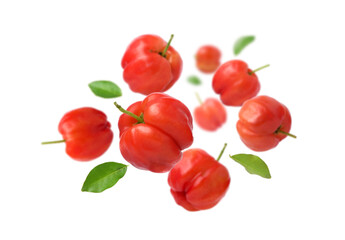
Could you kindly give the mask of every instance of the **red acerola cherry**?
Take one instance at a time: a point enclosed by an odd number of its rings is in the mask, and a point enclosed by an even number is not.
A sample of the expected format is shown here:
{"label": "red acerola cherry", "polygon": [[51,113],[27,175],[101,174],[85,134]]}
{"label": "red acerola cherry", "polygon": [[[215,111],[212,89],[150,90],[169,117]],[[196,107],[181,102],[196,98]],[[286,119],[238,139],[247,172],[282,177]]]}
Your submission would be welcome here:
{"label": "red acerola cherry", "polygon": [[255,72],[270,65],[266,65],[253,71],[249,69],[247,64],[243,61],[239,60],[231,60],[221,65],[217,70],[213,77],[212,84],[214,91],[218,94],[220,94],[220,98],[223,104],[230,106],[240,106],[247,100],[257,95],[260,89],[260,84],[257,76]]}
{"label": "red acerola cherry", "polygon": [[206,45],[199,48],[195,56],[196,61],[196,65],[199,70],[204,73],[212,73],[218,68],[220,64],[221,52],[217,47],[210,45]]}
{"label": "red acerola cherry", "polygon": [[132,104],[125,110],[115,102],[116,107],[123,113],[120,117],[118,123],[120,134],[120,150],[123,157],[130,163],[137,168],[158,173],[167,172],[182,158],[182,150],[190,146],[193,142],[193,136],[192,132],[193,126],[193,121],[192,116],[189,110],[182,102],[163,93],[152,93],[143,100]]}
{"label": "red acerola cherry", "polygon": [[177,204],[189,211],[196,211],[208,209],[214,207],[224,196],[230,184],[230,176],[228,170],[216,160],[202,149],[189,149],[183,153],[183,157],[174,167],[170,172],[168,178],[168,183],[171,188],[171,192]]}
{"label": "red acerola cherry", "polygon": [[237,123],[237,130],[243,143],[249,148],[255,151],[265,151],[273,148],[277,146],[279,142],[287,136],[290,136],[296,138],[296,136],[289,133],[291,126],[291,116],[287,107],[271,97],[265,96],[258,96],[245,102],[239,112],[239,119]]}
{"label": "red acerola cherry", "polygon": [[199,127],[205,130],[212,131],[214,131],[221,127],[226,121],[227,117],[226,109],[225,108],[220,101],[214,98],[207,98],[204,102],[200,102],[200,106],[196,107],[194,111],[194,118],[196,122]]}
{"label": "red acerola cherry", "polygon": [[113,138],[113,134],[110,123],[107,120],[107,116],[102,112],[96,109],[89,107],[83,107],[71,111],[65,114],[60,121],[58,128],[63,137],[64,140],[48,142],[44,142],[41,144],[46,144],[62,142],[66,142],[66,152],[72,159],[80,161],[90,161],[102,155],[110,146]]}
{"label": "red acerola cherry", "polygon": [[123,73],[123,78],[133,92],[137,92],[146,95],[155,92],[162,92],[166,91],[173,86],[173,85],[178,79],[182,71],[182,60],[178,52],[170,45],[173,35],[171,37],[168,43],[158,36],[154,35],[142,35],[133,40],[128,47],[122,59],[121,65],[124,70]]}

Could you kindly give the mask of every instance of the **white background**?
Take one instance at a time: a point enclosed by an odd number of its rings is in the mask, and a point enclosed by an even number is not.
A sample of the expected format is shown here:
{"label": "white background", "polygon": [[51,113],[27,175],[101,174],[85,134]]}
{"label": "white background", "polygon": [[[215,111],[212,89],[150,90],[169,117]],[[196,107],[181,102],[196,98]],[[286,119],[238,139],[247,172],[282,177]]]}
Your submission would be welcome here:
{"label": "white background", "polygon": [[[0,208],[0,239],[247,239],[344,239],[344,172],[344,56],[345,52],[344,15],[341,1],[112,1],[5,1],[0,2],[0,79],[1,83],[0,154],[0,185],[1,189]],[[229,144],[221,161],[229,170],[232,179],[228,193],[217,206],[209,210],[197,212],[189,212],[176,205],[169,191],[166,174],[156,174],[129,167],[126,175],[112,188],[100,194],[82,193],[81,187],[89,171],[98,164],[109,161],[126,162],[119,153],[117,121],[120,114],[113,105],[113,100],[98,98],[91,93],[87,85],[91,81],[104,79],[116,82],[123,89],[123,97],[116,99],[125,108],[135,101],[142,100],[145,96],[132,93],[122,78],[121,59],[126,47],[136,36],[149,33],[156,34],[168,40],[171,33],[175,34],[172,45],[182,56],[184,63],[183,72],[178,82],[166,93],[181,100],[192,110],[198,105],[193,92],[198,91],[202,98],[216,96],[211,87],[212,76],[198,73],[193,56],[199,46],[211,43],[222,49],[222,63],[234,58],[232,47],[235,40],[242,35],[256,35],[256,40],[237,57],[247,62],[252,69],[270,63],[270,67],[258,72],[262,87],[260,93],[274,97],[288,107],[292,115],[292,131],[298,139],[286,138],[275,149],[257,154],[267,162],[273,179],[268,180],[249,174],[239,165],[229,158],[228,154],[253,153],[242,144],[235,129],[239,108],[227,107],[228,119],[227,124],[215,133],[205,132],[194,125],[194,147],[202,148],[216,157],[225,142]],[[57,130],[58,122],[67,111],[84,106],[96,107],[107,114],[115,136],[110,149],[98,159],[85,163],[74,161],[65,154],[64,144],[43,146],[39,142],[62,139]],[[203,81],[203,85],[196,87],[187,83],[186,77],[196,73]]]}

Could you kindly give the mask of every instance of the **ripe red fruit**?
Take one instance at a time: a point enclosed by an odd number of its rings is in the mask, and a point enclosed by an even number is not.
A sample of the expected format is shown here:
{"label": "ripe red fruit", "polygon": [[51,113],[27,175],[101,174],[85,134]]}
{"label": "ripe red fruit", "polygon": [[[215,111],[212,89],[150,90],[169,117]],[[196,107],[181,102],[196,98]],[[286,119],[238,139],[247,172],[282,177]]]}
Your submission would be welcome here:
{"label": "ripe red fruit", "polygon": [[89,107],[83,107],[71,111],[65,114],[60,121],[58,128],[63,137],[63,141],[43,142],[43,144],[62,142],[66,142],[66,153],[72,158],[79,161],[90,161],[102,155],[109,147],[113,138],[113,134],[110,123],[108,122],[105,114],[99,110]]}
{"label": "ripe red fruit", "polygon": [[218,68],[220,64],[221,52],[217,47],[210,45],[205,45],[201,47],[200,47],[197,52],[195,56],[196,61],[196,65],[199,70],[204,73],[212,73]]}
{"label": "ripe red fruit", "polygon": [[142,35],[133,40],[128,47],[122,59],[123,77],[132,91],[147,95],[154,92],[163,92],[169,89],[178,79],[182,70],[182,60],[178,52],[170,45],[173,35],[168,43],[164,41],[161,37],[154,35]]}
{"label": "ripe red fruit", "polygon": [[200,106],[196,107],[194,111],[194,118],[199,127],[205,130],[212,131],[214,131],[221,127],[226,121],[227,116],[225,107],[224,107],[220,101],[214,98],[208,98],[203,102],[202,102]]}
{"label": "ripe red fruit", "polygon": [[193,141],[192,128],[193,121],[189,110],[182,102],[167,95],[162,93],[154,93],[149,95],[142,101],[137,102],[133,104],[125,110],[115,103],[119,109],[123,112],[119,119],[118,125],[120,132],[120,151],[125,159],[134,166],[140,169],[148,170],[154,172],[167,172],[180,160],[182,155],[181,151],[191,145]]}
{"label": "ripe red fruit", "polygon": [[260,89],[260,84],[257,76],[254,71],[264,68],[262,67],[253,71],[249,69],[247,64],[243,61],[239,60],[232,60],[223,64],[219,67],[214,75],[212,83],[213,88],[216,93],[220,94],[220,98],[223,104],[230,106],[240,106],[247,100],[257,95]]}
{"label": "ripe red fruit", "polygon": [[273,98],[266,96],[258,96],[245,102],[239,112],[239,119],[237,123],[237,130],[241,139],[247,147],[255,151],[265,151],[276,147],[280,141],[288,135],[292,137],[297,137],[289,133],[291,126],[291,116],[289,111],[286,106],[285,106]]}
{"label": "ripe red fruit", "polygon": [[189,149],[183,153],[183,157],[174,167],[170,172],[168,178],[168,183],[171,188],[171,192],[177,204],[189,211],[195,211],[208,209],[214,207],[224,196],[230,184],[230,176],[226,168],[202,149]]}

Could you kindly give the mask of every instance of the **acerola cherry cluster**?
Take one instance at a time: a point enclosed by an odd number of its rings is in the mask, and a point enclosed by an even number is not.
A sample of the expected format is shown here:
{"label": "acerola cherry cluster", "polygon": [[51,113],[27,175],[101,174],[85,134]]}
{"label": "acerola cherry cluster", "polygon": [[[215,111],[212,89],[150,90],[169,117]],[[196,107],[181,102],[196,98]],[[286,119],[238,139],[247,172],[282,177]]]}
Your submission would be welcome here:
{"label": "acerola cherry cluster", "polygon": [[[189,211],[196,211],[212,208],[223,198],[230,184],[230,176],[226,167],[218,162],[224,151],[226,143],[217,160],[201,149],[195,148],[183,151],[193,144],[193,118],[191,112],[181,101],[163,93],[172,87],[179,78],[182,71],[182,60],[179,54],[171,45],[172,36],[168,42],[155,35],[143,35],[133,40],[129,45],[122,58],[123,78],[132,91],[146,96],[143,100],[132,104],[126,109],[122,108],[117,102],[113,103],[123,114],[119,117],[118,126],[120,133],[120,140],[119,147],[122,155],[126,161],[137,168],[158,173],[169,172],[168,183],[171,189],[171,193],[177,203]],[[204,73],[214,73],[212,84],[214,92],[220,95],[221,102],[215,98],[208,98],[203,103],[198,95],[201,105],[194,110],[194,118],[197,124],[203,129],[210,131],[215,131],[225,123],[227,118],[225,106],[242,106],[239,113],[239,119],[236,127],[241,139],[247,147],[255,151],[265,151],[274,147],[289,134],[291,123],[291,117],[287,108],[273,98],[266,96],[256,96],[261,88],[255,71],[262,69],[250,70],[245,62],[238,60],[231,60],[220,65],[221,52],[216,46],[206,45],[198,50],[195,56],[197,68]],[[58,128],[64,139],[56,142],[66,142],[66,153],[72,158],[79,161],[89,161],[99,157],[108,149],[111,144],[113,137],[111,126],[104,113],[94,108],[84,107],[67,112],[61,120]]]}

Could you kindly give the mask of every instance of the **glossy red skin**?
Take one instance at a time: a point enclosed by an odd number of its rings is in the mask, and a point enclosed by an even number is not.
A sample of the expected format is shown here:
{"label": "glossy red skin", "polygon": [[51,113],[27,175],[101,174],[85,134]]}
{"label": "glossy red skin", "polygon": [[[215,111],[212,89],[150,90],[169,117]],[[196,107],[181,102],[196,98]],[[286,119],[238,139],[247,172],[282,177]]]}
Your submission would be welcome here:
{"label": "glossy red skin", "polygon": [[196,61],[196,65],[199,70],[204,73],[213,73],[219,67],[220,63],[221,56],[221,52],[217,47],[210,45],[205,45],[201,47],[200,47],[197,52],[195,56]]}
{"label": "glossy red skin", "polygon": [[123,77],[132,91],[147,95],[154,92],[162,92],[166,91],[173,86],[173,85],[178,79],[182,71],[182,60],[178,52],[170,45],[166,53],[166,57],[161,56],[159,53],[163,52],[167,44],[161,37],[154,35],[142,35],[133,40],[128,47],[122,59]]}
{"label": "glossy red skin", "polygon": [[113,138],[113,133],[111,129],[111,124],[107,120],[107,116],[102,112],[96,109],[89,107],[83,107],[71,111],[65,114],[60,121],[58,128],[59,132],[61,133],[66,144],[66,153],[72,158],[79,161],[90,161],[102,155],[110,146]]}
{"label": "glossy red skin", "polygon": [[180,101],[162,93],[154,93],[149,95],[142,101],[132,104],[127,110],[139,116],[143,113],[144,123],[137,123],[136,119],[126,114],[122,114],[119,119],[118,125],[120,132],[120,150],[124,158],[130,163],[137,168],[159,173],[168,171],[181,159],[182,155],[181,151],[191,145],[193,141],[192,128],[193,130],[193,122],[191,114],[187,107]]}
{"label": "glossy red skin", "polygon": [[214,98],[208,98],[199,106],[195,108],[194,113],[194,119],[200,128],[210,131],[215,131],[219,128],[226,122],[227,116],[225,107],[224,107],[220,101]]}
{"label": "glossy red skin", "polygon": [[239,119],[237,123],[237,130],[241,139],[247,147],[255,151],[265,151],[276,147],[280,141],[286,137],[286,135],[281,133],[276,133],[278,128],[285,132],[289,132],[291,127],[291,116],[289,111],[286,106],[285,106],[273,98],[266,96],[258,96],[245,102],[242,107],[239,113]]}
{"label": "glossy red skin", "polygon": [[223,104],[230,106],[240,106],[247,100],[257,95],[260,90],[260,84],[256,74],[251,72],[252,71],[244,61],[238,60],[232,60],[223,64],[219,67],[215,73],[212,81],[212,85],[214,90],[217,94],[220,94],[220,98]]}
{"label": "glossy red skin", "polygon": [[199,149],[189,149],[183,153],[183,157],[174,167],[170,172],[168,176],[168,183],[171,188],[171,192],[177,204],[189,211],[196,211],[208,209],[214,207],[224,196],[230,184],[230,176],[226,168],[203,150]]}

